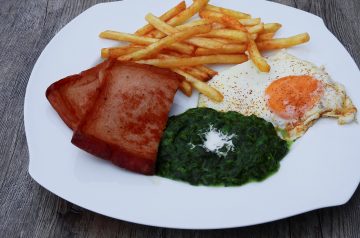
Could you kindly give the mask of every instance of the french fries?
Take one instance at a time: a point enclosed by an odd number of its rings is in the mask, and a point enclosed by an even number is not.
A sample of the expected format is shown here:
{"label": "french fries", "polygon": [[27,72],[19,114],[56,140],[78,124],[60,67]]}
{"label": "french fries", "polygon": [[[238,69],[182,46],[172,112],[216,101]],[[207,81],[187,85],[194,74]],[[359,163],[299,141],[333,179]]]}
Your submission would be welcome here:
{"label": "french fries", "polygon": [[242,25],[247,26],[252,26],[257,25],[261,23],[261,18],[250,18],[248,19],[239,19],[239,21]]}
{"label": "french fries", "polygon": [[205,33],[209,32],[211,29],[211,25],[199,25],[201,26],[196,26],[192,27],[180,32],[175,33],[157,41],[154,43],[141,50],[119,57],[118,60],[123,61],[130,61],[139,60],[150,56],[158,53],[164,48],[179,41],[182,41],[194,35]]}
{"label": "french fries", "polygon": [[274,33],[278,31],[282,26],[281,24],[277,23],[266,23],[268,24],[264,24],[264,29],[262,33]]}
{"label": "french fries", "polygon": [[216,49],[198,48],[196,49],[195,54],[197,56],[207,55],[220,54],[237,54],[244,53],[247,49],[247,45],[245,44],[225,44],[221,47]]}
{"label": "french fries", "polygon": [[200,20],[196,20],[186,23],[185,24],[176,26],[175,28],[181,31],[182,30],[184,30],[191,27],[199,25],[210,24],[210,22],[208,20],[204,19],[198,19]]}
{"label": "french fries", "polygon": [[218,72],[213,70],[212,69],[207,67],[203,65],[198,65],[200,66],[196,66],[196,68],[208,74],[211,78],[216,75],[218,74]]}
{"label": "french fries", "polygon": [[219,91],[214,88],[211,87],[207,84],[197,79],[191,75],[187,73],[182,70],[174,68],[173,71],[185,77],[187,81],[191,83],[191,85],[195,88],[201,93],[205,95],[215,102],[220,102],[222,101],[224,97],[223,96]]}
{"label": "french fries", "polygon": [[[100,32],[100,38],[109,39],[119,41],[125,41],[130,42],[136,44],[145,45],[149,45],[154,43],[158,41],[158,39],[151,38],[149,37],[139,36],[131,34],[113,31],[108,31]],[[169,48],[184,54],[190,54],[194,51],[194,47],[190,45],[186,45],[181,43],[175,43],[171,45],[169,45]]]}
{"label": "french fries", "polygon": [[229,28],[244,31],[246,31],[245,27],[238,21],[238,19],[232,17],[224,14],[220,12],[205,10],[204,10],[200,12],[199,15],[202,18],[207,19],[210,21],[220,23],[229,27]]}
{"label": "french fries", "polygon": [[122,55],[128,54],[133,52],[137,51],[142,48],[141,46],[137,45],[131,45],[127,46],[110,48],[103,48],[101,51],[101,57],[104,58],[110,58],[115,59]]}
{"label": "french fries", "polygon": [[270,66],[266,61],[261,55],[259,51],[255,42],[256,41],[250,40],[248,44],[248,48],[247,50],[249,54],[249,56],[254,63],[261,72],[269,72],[270,70]]}
{"label": "french fries", "polygon": [[107,30],[102,32],[99,35],[100,38],[113,40],[120,41],[124,41],[133,43],[137,44],[146,45],[153,43],[157,41],[157,39],[149,38],[150,37],[139,36],[131,34],[114,31]]}
{"label": "french fries", "polygon": [[200,70],[195,67],[186,67],[184,68],[179,68],[182,70],[188,73],[196,78],[197,78],[202,81],[206,81],[210,79],[209,75],[206,73]]}
{"label": "french fries", "polygon": [[273,38],[275,34],[276,33],[262,33],[264,34],[259,34],[257,38],[256,37],[256,41],[261,41],[273,39]]}
{"label": "french fries", "polygon": [[[183,11],[174,17],[170,19],[167,23],[172,26],[176,26],[181,24],[185,22],[192,17],[197,13],[203,8],[205,7],[209,0],[197,0],[193,2],[193,4]],[[164,33],[158,32],[158,34],[154,36],[157,38],[160,38],[165,36]]]}
{"label": "french fries", "polygon": [[293,47],[294,46],[308,42],[310,39],[310,37],[308,33],[304,33],[287,38],[272,39],[263,41],[261,41],[257,42],[258,49],[263,51],[268,50],[280,49]]}
{"label": "french fries", "polygon": [[192,17],[197,13],[203,8],[206,6],[209,0],[197,0],[193,2],[193,4],[183,11],[176,16],[170,19],[167,23],[172,26],[176,26],[181,24],[185,22]]}
{"label": "french fries", "polygon": [[264,29],[264,25],[265,24],[261,23],[260,24],[249,27],[246,27],[248,33],[251,34],[261,33]]}
{"label": "french fries", "polygon": [[[183,1],[171,9],[167,11],[167,12],[160,16],[160,19],[164,21],[168,21],[170,19],[174,17],[184,10],[186,9],[186,5],[184,1]],[[143,36],[155,29],[154,28],[152,25],[149,24],[139,29],[135,32],[135,35],[142,36]]]}
{"label": "french fries", "polygon": [[[194,67],[180,67],[180,69],[190,74],[195,77],[200,79],[202,81],[206,81],[210,80],[213,76],[213,75],[208,73],[208,69],[205,67],[201,65]],[[171,53],[167,54],[158,54],[158,58],[161,59],[167,59],[171,58],[184,57],[177,54]]]}
{"label": "french fries", "polygon": [[145,17],[145,18],[153,27],[162,32],[166,34],[166,35],[170,35],[176,33],[181,31],[175,28],[153,15],[154,14],[148,13]]}
{"label": "french fries", "polygon": [[212,30],[209,32],[205,34],[200,35],[204,37],[214,38],[212,37],[218,38],[222,38],[232,40],[240,43],[244,43],[248,42],[249,39],[248,34],[242,31],[230,29],[215,29],[217,30]]}
{"label": "french fries", "polygon": [[[158,17],[150,13],[144,17],[149,23],[132,34],[114,31],[105,31],[100,33],[101,38],[119,41],[128,43],[128,45],[101,49],[101,57],[123,61],[133,61],[138,63],[147,64],[170,69],[187,78],[179,86],[180,90],[187,96],[191,96],[193,87],[213,100],[219,102],[223,99],[220,92],[205,83],[218,73],[206,66],[208,64],[240,64],[250,59],[261,72],[270,72],[270,67],[261,53],[263,51],[287,48],[308,42],[310,38],[309,34],[305,33],[285,38],[275,38],[276,32],[283,26],[279,23],[264,23],[260,17],[252,18],[250,14],[209,4],[209,0],[195,0],[187,8],[184,0]],[[191,20],[198,13],[200,19]]]}
{"label": "french fries", "polygon": [[191,84],[187,81],[185,81],[185,80],[181,82],[179,86],[180,90],[187,96],[190,97],[192,94],[192,88]]}
{"label": "french fries", "polygon": [[253,40],[256,40],[258,36],[258,34],[256,33],[252,33],[254,34],[249,34],[249,38]]}
{"label": "french fries", "polygon": [[215,40],[203,37],[195,37],[188,39],[186,42],[198,47],[201,47],[209,49],[217,49],[222,47],[223,45],[222,43]]}
{"label": "french fries", "polygon": [[248,60],[248,57],[244,54],[239,54],[237,55],[215,55],[203,56],[187,57],[179,58],[157,59],[151,59],[136,61],[137,63],[148,64],[164,68],[173,68],[190,66],[194,66],[206,64],[240,64]]}
{"label": "french fries", "polygon": [[223,29],[227,27],[223,24],[218,22],[212,22],[212,28],[215,29]]}
{"label": "french fries", "polygon": [[[175,34],[181,31],[171,26],[164,22],[160,19],[153,15],[153,14],[150,13],[145,16],[146,20],[157,29],[167,35]],[[186,42],[194,45],[199,47],[203,47],[211,49],[215,49],[223,46],[221,45],[224,45],[219,42],[210,39],[199,37],[193,37],[188,39],[187,38]],[[187,28],[183,30],[187,30],[191,28]],[[194,25],[197,26],[201,26],[199,25]]]}
{"label": "french fries", "polygon": [[209,5],[206,5],[205,9],[208,10],[212,11],[219,12],[226,14],[226,15],[240,19],[247,19],[251,18],[251,15],[237,11],[236,11],[229,9],[224,8],[215,6],[213,5],[207,4]]}

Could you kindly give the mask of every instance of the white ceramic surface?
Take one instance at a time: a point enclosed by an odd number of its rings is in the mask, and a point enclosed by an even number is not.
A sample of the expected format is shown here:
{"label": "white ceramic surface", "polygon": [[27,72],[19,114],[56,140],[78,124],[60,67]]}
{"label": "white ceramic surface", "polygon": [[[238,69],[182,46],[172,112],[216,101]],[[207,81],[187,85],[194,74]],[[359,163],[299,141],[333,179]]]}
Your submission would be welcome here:
{"label": "white ceramic surface", "polygon": [[[29,173],[42,186],[57,195],[75,204],[95,212],[119,219],[144,224],[164,227],[198,229],[238,227],[271,221],[323,207],[344,204],[349,200],[359,183],[360,151],[360,126],[356,123],[344,126],[338,126],[335,120],[323,119],[318,122],[300,139],[293,145],[289,154],[282,160],[280,171],[262,183],[251,183],[244,186],[224,188],[198,187],[153,176],[145,176],[128,172],[117,167],[106,161],[94,157],[74,147],[70,142],[72,133],[61,120],[45,98],[45,90],[52,83],[68,75],[77,73],[94,65],[100,61],[100,48],[115,45],[110,41],[99,39],[98,35],[102,30],[111,29],[126,32],[132,32],[145,23],[143,16],[150,11],[157,15],[176,4],[178,0],[163,1],[159,0],[127,0],[120,2],[99,4],[85,11],[63,28],[51,41],[44,50],[35,65],[28,84],[25,100],[25,126],[30,156]],[[333,79],[344,84],[355,105],[360,106],[360,73],[355,63],[342,45],[326,28],[321,19],[311,14],[282,5],[261,0],[213,0],[213,4],[248,12],[255,16],[261,16],[265,22],[281,22],[283,27],[277,36],[288,36],[303,32],[309,32],[312,38],[309,44],[293,48],[288,52],[304,59],[325,66]],[[178,93],[172,113],[178,113],[196,104],[196,94],[190,100]],[[217,67],[221,71],[227,67]]]}

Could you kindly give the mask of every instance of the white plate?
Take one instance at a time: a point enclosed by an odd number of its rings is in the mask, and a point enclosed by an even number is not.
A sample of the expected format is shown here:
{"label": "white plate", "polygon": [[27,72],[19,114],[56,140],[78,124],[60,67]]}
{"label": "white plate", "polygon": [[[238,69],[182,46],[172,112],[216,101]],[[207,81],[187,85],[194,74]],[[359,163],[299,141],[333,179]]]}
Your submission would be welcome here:
{"label": "white plate", "polygon": [[[322,119],[318,122],[300,139],[294,144],[290,152],[283,160],[279,172],[261,183],[251,183],[244,186],[226,188],[198,187],[153,176],[145,176],[125,171],[104,160],[96,158],[74,147],[70,142],[72,133],[61,120],[45,98],[45,90],[52,83],[68,75],[77,73],[94,65],[99,61],[100,48],[115,44],[98,38],[98,33],[109,28],[130,33],[145,23],[143,16],[149,12],[158,15],[176,4],[178,0],[165,1],[127,0],[120,2],[116,2],[97,5],[87,10],[73,20],[58,33],[46,47],[35,65],[27,87],[25,102],[25,125],[30,157],[29,172],[34,179],[45,188],[59,196],[73,203],[95,212],[119,219],[144,224],[164,227],[201,229],[238,227],[271,221],[323,207],[344,204],[349,200],[358,185],[360,177],[358,170],[360,166],[360,126],[356,123],[344,126],[337,125],[336,120]],[[281,22],[283,26],[278,35],[287,36],[303,32],[309,32],[312,38],[309,44],[293,48],[289,52],[299,57],[325,66],[333,79],[344,84],[355,105],[360,107],[360,73],[354,61],[336,38],[328,31],[320,18],[302,11],[275,3],[259,0],[213,0],[213,4],[248,12],[255,16],[261,16],[265,22]],[[190,100],[178,94],[176,100],[177,112],[196,104],[196,95]]]}

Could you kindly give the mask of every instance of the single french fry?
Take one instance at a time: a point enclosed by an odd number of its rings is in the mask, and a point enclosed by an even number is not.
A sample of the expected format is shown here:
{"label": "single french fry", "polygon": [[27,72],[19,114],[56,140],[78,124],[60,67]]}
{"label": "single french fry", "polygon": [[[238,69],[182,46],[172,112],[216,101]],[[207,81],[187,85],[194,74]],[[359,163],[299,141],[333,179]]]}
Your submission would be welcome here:
{"label": "single french fry", "polygon": [[310,39],[310,37],[308,33],[303,33],[301,34],[286,38],[271,39],[269,40],[261,41],[257,42],[257,46],[260,51],[269,50],[280,49],[292,47],[301,44],[308,42]]}
{"label": "single french fry", "polygon": [[207,4],[205,8],[207,10],[219,12],[226,14],[226,15],[240,19],[248,19],[252,16],[246,13],[241,12],[233,10],[220,7],[215,6],[210,4]]}
{"label": "single french fry", "polygon": [[138,60],[146,58],[159,52],[166,47],[179,41],[182,41],[191,37],[195,35],[209,32],[211,29],[211,25],[207,24],[209,25],[205,25],[195,26],[188,29],[168,36],[164,38],[159,40],[153,44],[149,45],[145,48],[135,52],[119,57],[118,60],[125,61]]}
{"label": "single french fry", "polygon": [[239,42],[235,40],[228,39],[222,38],[210,38],[224,44],[239,44]]}
{"label": "single french fry", "polygon": [[157,59],[152,59],[142,60],[136,61],[137,63],[148,64],[160,67],[167,68],[171,68],[184,67],[201,65],[206,64],[240,64],[248,60],[248,58],[245,54],[241,54],[235,55],[236,54],[232,55],[215,55],[203,56],[187,57],[179,58]]}
{"label": "single french fry", "polygon": [[[196,68],[197,67],[180,67],[180,69],[192,75],[197,78],[201,79],[203,81],[207,80],[209,77],[209,75],[201,70]],[[156,58],[161,59],[167,59],[172,58],[185,57],[174,52],[165,52],[157,55]]]}
{"label": "single french fry", "polygon": [[[195,65],[197,66],[193,66],[190,68],[195,68],[199,71],[201,71],[206,74],[208,75],[208,79],[210,79],[214,76],[218,74],[218,72],[210,68],[205,66],[206,65]],[[175,58],[173,57],[181,58],[188,57],[188,56],[177,53],[178,52],[168,51],[170,52],[166,52],[166,54],[158,54],[157,58]]]}
{"label": "single french fry", "polygon": [[[106,39],[110,39],[112,40],[130,42],[136,44],[145,45],[149,45],[154,43],[158,41],[158,39],[151,38],[149,37],[139,36],[131,34],[113,31],[107,31],[101,32],[99,36],[102,38]],[[188,55],[192,54],[194,50],[193,46],[177,42],[173,44],[168,46],[168,48],[175,50],[181,53],[188,54]]]}
{"label": "single french fry", "polygon": [[122,55],[128,54],[136,51],[142,48],[144,46],[134,45],[131,45],[127,46],[119,47],[107,48],[103,48],[101,51],[101,57],[104,58],[108,58],[113,59],[117,58]]}
{"label": "single french fry", "polygon": [[139,36],[132,34],[108,30],[100,33],[99,37],[105,39],[107,39],[119,41],[124,41],[133,43],[137,44],[146,45],[153,43],[157,41],[157,39],[149,38],[150,37]]}
{"label": "single french fry", "polygon": [[172,69],[172,70],[177,73],[185,77],[187,81],[191,83],[191,85],[201,93],[205,95],[210,99],[216,102],[220,102],[223,101],[224,96],[217,90],[214,88],[205,83],[198,79],[187,73],[182,70],[175,68]]}
{"label": "single french fry", "polygon": [[[145,19],[158,30],[168,35],[174,34],[180,32],[178,29],[169,25],[165,22],[153,15],[153,14],[150,13],[146,15]],[[223,44],[214,40],[200,37],[194,37],[187,39],[186,42],[194,45],[199,47],[203,47],[207,48],[214,49],[221,47]],[[188,28],[187,28],[185,29],[190,29]]]}
{"label": "single french fry", "polygon": [[246,31],[246,29],[237,19],[227,15],[220,12],[211,11],[207,10],[203,10],[199,12],[200,17],[208,20],[211,21],[223,24],[232,29],[240,30],[242,31]]}
{"label": "single french fry", "polygon": [[249,34],[249,38],[253,40],[256,40],[258,35],[257,33],[252,33],[254,34]]}
{"label": "single french fry", "polygon": [[235,18],[229,17],[231,16],[224,15],[222,18],[222,22],[227,26],[230,28],[243,31],[246,31],[246,28]]}
{"label": "single french fry", "polygon": [[196,78],[197,78],[202,81],[208,81],[210,78],[208,74],[200,70],[195,67],[182,67],[184,68],[179,68],[182,70],[188,73]]}
{"label": "single french fry", "polygon": [[[186,9],[186,4],[184,0],[177,5],[166,12],[162,15],[160,17],[161,20],[166,21],[174,17],[184,10]],[[148,24],[143,27],[139,29],[134,33],[136,34],[134,35],[143,36],[150,32],[154,29],[152,25]]]}
{"label": "single french fry", "polygon": [[192,87],[190,83],[188,81],[184,80],[180,83],[179,87],[182,92],[187,96],[190,97],[192,94]]}
{"label": "single french fry", "polygon": [[197,19],[199,20],[195,20],[181,25],[176,26],[175,28],[180,31],[187,29],[194,26],[201,25],[210,24],[210,22],[206,19]]}
{"label": "single french fry", "polygon": [[[168,24],[172,26],[177,26],[185,22],[197,13],[203,8],[205,7],[209,0],[196,0],[187,8],[174,17],[167,21]],[[156,32],[158,33],[154,36],[157,38],[160,38],[165,37],[165,34],[161,32]]]}
{"label": "single french fry", "polygon": [[247,49],[247,45],[245,44],[226,44],[219,48],[215,49],[197,48],[195,51],[195,55],[198,56],[206,55],[223,54],[239,54],[244,53]]}
{"label": "single french fry", "polygon": [[[223,29],[227,27],[223,24],[218,22],[212,22],[212,29]],[[205,18],[204,20],[206,20]]]}
{"label": "single french fry", "polygon": [[269,72],[270,70],[270,66],[266,61],[261,55],[259,51],[255,42],[256,41],[250,40],[249,39],[248,47],[247,51],[248,49],[249,56],[253,62],[261,72]]}
{"label": "single french fry", "polygon": [[[156,29],[153,30],[145,35],[147,37],[159,39],[159,38],[156,37],[156,35],[160,32]],[[164,36],[166,36],[165,34]]]}
{"label": "single french fry", "polygon": [[275,34],[276,33],[262,33],[264,34],[259,34],[257,38],[256,39],[257,42],[260,41],[268,40],[273,39],[273,38]]}
{"label": "single french fry", "polygon": [[101,57],[104,58],[108,58],[109,56],[109,48],[102,48],[101,51]]}
{"label": "single french fry", "polygon": [[172,26],[177,26],[185,22],[197,13],[203,8],[206,6],[209,0],[197,0],[195,1],[194,1],[192,5],[191,5],[180,13],[174,17],[170,19],[167,23]]}
{"label": "single french fry", "polygon": [[247,30],[249,34],[253,34],[260,33],[264,30],[264,25],[265,24],[261,23],[260,24],[249,27],[246,27]]}
{"label": "single french fry", "polygon": [[[180,83],[179,88],[186,96],[190,97],[192,94],[192,87],[190,83],[188,81],[184,80]],[[159,54],[158,57],[161,58],[174,58],[174,56],[167,55],[161,54]]]}
{"label": "single french fry", "polygon": [[274,33],[278,31],[282,26],[281,24],[277,23],[266,23],[268,24],[264,24],[264,31],[263,29],[262,33]]}
{"label": "single french fry", "polygon": [[194,52],[195,48],[191,45],[182,43],[180,42],[178,42],[171,45],[165,47],[168,48],[184,54],[190,55]]}
{"label": "single french fry", "polygon": [[145,18],[149,23],[150,24],[156,29],[166,34],[166,35],[170,35],[181,31],[179,30],[178,30],[155,16],[153,14],[149,13],[145,16]]}
{"label": "single french fry", "polygon": [[203,37],[193,37],[187,40],[186,41],[186,42],[196,46],[199,47],[201,47],[209,49],[217,49],[222,47],[223,45],[224,44],[215,40]]}
{"label": "single french fry", "polygon": [[205,34],[200,35],[200,36],[214,38],[212,37],[218,38],[222,38],[231,40],[235,41],[239,43],[245,43],[249,41],[247,33],[238,30],[226,29],[214,29],[216,30],[211,30],[211,31]]}
{"label": "single french fry", "polygon": [[208,74],[211,78],[216,75],[218,74],[218,72],[214,70],[203,65],[199,65],[197,66],[193,66],[200,70]]}
{"label": "single french fry", "polygon": [[250,18],[248,19],[239,19],[239,21],[242,25],[247,26],[252,26],[257,25],[261,23],[261,18]]}

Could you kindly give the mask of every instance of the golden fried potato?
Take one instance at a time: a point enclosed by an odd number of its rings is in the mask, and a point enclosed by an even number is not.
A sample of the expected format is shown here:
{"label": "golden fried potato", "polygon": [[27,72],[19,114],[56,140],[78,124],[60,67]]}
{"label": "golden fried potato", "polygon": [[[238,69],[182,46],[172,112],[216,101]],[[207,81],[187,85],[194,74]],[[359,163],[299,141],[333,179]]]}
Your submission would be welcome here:
{"label": "golden fried potato", "polygon": [[131,45],[127,46],[118,47],[108,48],[104,48],[101,50],[101,54],[102,58],[106,58],[115,59],[122,55],[128,54],[136,51],[142,48],[143,48],[143,46],[135,45]]}
{"label": "golden fried potato", "polygon": [[269,72],[270,70],[270,66],[266,61],[261,55],[257,47],[256,43],[252,40],[250,40],[248,44],[248,48],[247,50],[249,54],[249,56],[253,62],[261,72]]}
{"label": "golden fried potato", "polygon": [[215,6],[213,5],[207,4],[205,8],[207,10],[218,12],[225,14],[229,16],[234,17],[240,19],[248,19],[252,16],[246,13],[241,12],[229,9]]}
{"label": "golden fried potato", "polygon": [[238,42],[239,43],[244,43],[248,42],[249,38],[247,33],[238,30],[226,29],[214,29],[216,30],[211,30],[211,31],[205,34],[200,35],[204,37],[215,38],[222,38]]}
{"label": "golden fried potato", "polygon": [[261,33],[261,35],[260,33],[256,39],[256,41],[261,41],[273,39],[273,38],[275,34],[276,33]]}
{"label": "golden fried potato", "polygon": [[198,25],[200,26],[195,26],[168,36],[164,38],[159,40],[143,49],[140,50],[120,57],[119,56],[118,60],[125,61],[138,60],[143,59],[149,57],[158,53],[163,49],[175,43],[176,42],[182,41],[189,38],[194,35],[205,33],[209,32],[211,29],[211,25]]}
{"label": "golden fried potato", "polygon": [[266,23],[268,24],[264,24],[264,31],[263,29],[262,33],[273,33],[278,31],[282,26],[281,24],[277,23]]}
{"label": "golden fried potato", "polygon": [[167,68],[174,68],[181,67],[194,66],[206,64],[239,64],[244,62],[248,60],[248,58],[245,54],[229,55],[222,55],[217,55],[202,56],[188,57],[179,58],[157,59],[152,59],[136,61],[138,63],[148,64],[153,65],[160,67]]}
{"label": "golden fried potato", "polygon": [[[194,1],[192,5],[191,5],[186,9],[181,12],[177,15],[169,20],[167,23],[172,26],[177,26],[185,22],[195,15],[197,13],[203,8],[205,7],[209,0],[197,0],[195,1]],[[157,32],[159,33],[155,35],[156,38],[160,38],[165,37],[165,34],[161,32]]]}
{"label": "golden fried potato", "polygon": [[196,78],[191,75],[187,73],[182,70],[174,68],[173,71],[185,77],[187,81],[191,83],[191,85],[195,88],[201,93],[205,95],[215,102],[219,102],[223,101],[223,96],[219,91],[205,83]]}
{"label": "golden fried potato", "polygon": [[[139,36],[131,34],[113,31],[109,31],[100,32],[100,38],[115,40],[120,41],[130,42],[136,44],[145,45],[149,45],[154,43],[158,41],[158,39],[151,38],[149,37]],[[171,45],[168,45],[168,48],[171,49],[175,50],[181,53],[188,54],[188,55],[192,54],[194,50],[193,46],[181,43],[175,43]]]}
{"label": "golden fried potato", "polygon": [[179,87],[182,92],[187,96],[190,97],[192,94],[192,87],[190,83],[187,81],[185,80],[181,82]]}
{"label": "golden fried potato", "polygon": [[207,19],[210,21],[223,24],[229,28],[244,31],[246,31],[246,29],[237,19],[227,15],[220,12],[211,11],[207,10],[204,10],[199,12],[199,16],[202,18]]}
{"label": "golden fried potato", "polygon": [[[166,12],[162,15],[160,17],[161,20],[166,21],[174,17],[184,10],[186,9],[186,4],[184,0],[177,5]],[[149,24],[139,29],[135,32],[135,35],[142,36],[143,36],[155,29],[154,28],[152,25]]]}
{"label": "golden fried potato", "polygon": [[250,18],[248,19],[239,19],[239,21],[242,25],[247,26],[252,26],[257,25],[261,23],[261,18]]}
{"label": "golden fried potato", "polygon": [[[146,15],[145,19],[152,25],[157,29],[167,35],[175,34],[176,33],[181,31],[169,25],[165,22],[153,15],[153,14],[150,13]],[[215,49],[221,47],[223,44],[219,42],[215,41],[211,39],[200,37],[193,37],[188,39],[187,38],[186,42],[199,47],[203,47],[211,49]],[[190,28],[184,28],[186,29],[184,30],[188,29]],[[200,25],[195,25],[198,26]]]}
{"label": "golden fried potato", "polygon": [[301,44],[308,42],[310,39],[310,37],[308,33],[303,33],[301,34],[286,38],[282,38],[266,40],[257,42],[257,46],[260,51],[269,50],[280,49],[292,47]]}
{"label": "golden fried potato", "polygon": [[198,56],[206,55],[223,54],[237,54],[244,53],[247,49],[247,45],[245,44],[225,44],[220,48],[215,49],[197,48],[195,51],[195,55]]}

